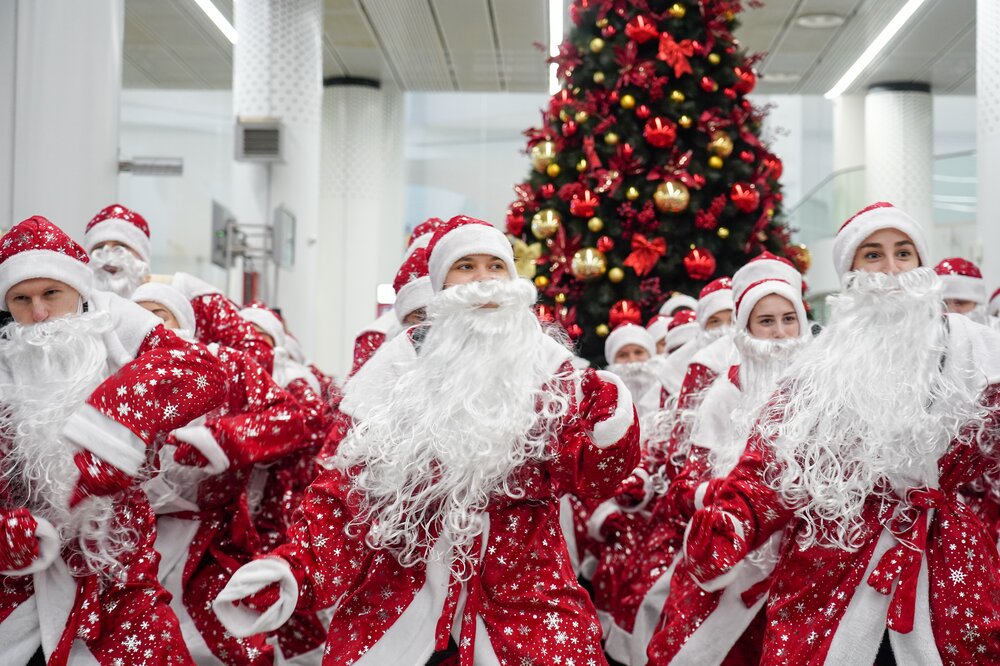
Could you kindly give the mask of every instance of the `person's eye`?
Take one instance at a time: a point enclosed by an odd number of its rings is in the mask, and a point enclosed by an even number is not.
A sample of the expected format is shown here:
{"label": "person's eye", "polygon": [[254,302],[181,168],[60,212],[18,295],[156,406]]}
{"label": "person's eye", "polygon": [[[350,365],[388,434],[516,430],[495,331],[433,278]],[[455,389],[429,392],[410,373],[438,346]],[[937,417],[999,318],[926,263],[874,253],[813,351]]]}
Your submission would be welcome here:
{"label": "person's eye", "polygon": [[911,256],[911,252],[908,250],[902,250],[897,253],[898,256],[903,258],[907,258]]}
{"label": "person's eye", "polygon": [[759,320],[759,324],[766,326],[772,325],[774,321],[772,317],[766,317]]}
{"label": "person's eye", "polygon": [[797,321],[797,317],[796,317],[792,315],[789,315],[784,318],[785,323],[794,323]]}
{"label": "person's eye", "polygon": [[491,269],[494,270],[504,270],[505,266],[502,262],[496,262],[492,264],[491,265]]}
{"label": "person's eye", "polygon": [[872,260],[876,260],[880,258],[880,254],[877,252],[870,252],[865,255],[865,259]]}
{"label": "person's eye", "polygon": [[53,289],[45,291],[45,296],[49,297],[53,297],[58,295],[62,292],[61,291],[57,289]]}
{"label": "person's eye", "polygon": [[26,296],[22,295],[18,295],[12,299],[16,302],[25,302],[29,300]]}

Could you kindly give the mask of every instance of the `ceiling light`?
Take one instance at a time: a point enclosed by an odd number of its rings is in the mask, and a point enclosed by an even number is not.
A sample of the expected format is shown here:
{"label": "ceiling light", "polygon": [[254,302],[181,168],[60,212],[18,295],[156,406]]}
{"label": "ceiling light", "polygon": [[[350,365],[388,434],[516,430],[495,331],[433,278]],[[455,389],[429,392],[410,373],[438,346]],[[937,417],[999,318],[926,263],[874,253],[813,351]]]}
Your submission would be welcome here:
{"label": "ceiling light", "polygon": [[840,96],[853,84],[858,77],[873,61],[924,3],[927,0],[909,0],[869,45],[854,64],[847,71],[835,85],[824,95],[828,99],[832,99]]}
{"label": "ceiling light", "polygon": [[224,16],[213,3],[211,0],[192,0],[233,45],[237,42],[238,36],[236,29]]}
{"label": "ceiling light", "polygon": [[790,72],[763,72],[760,76],[760,82],[766,84],[778,84],[793,83],[799,81],[801,78],[801,74]]}
{"label": "ceiling light", "polygon": [[[549,0],[549,56],[557,56],[559,52],[559,47],[563,39],[564,15],[564,0]],[[559,81],[557,73],[558,68],[556,64],[549,65],[549,93],[554,94],[559,91],[560,87]]]}
{"label": "ceiling light", "polygon": [[829,29],[838,27],[844,24],[846,19],[841,15],[833,13],[812,13],[798,16],[795,20],[795,24],[799,27],[809,29]]}

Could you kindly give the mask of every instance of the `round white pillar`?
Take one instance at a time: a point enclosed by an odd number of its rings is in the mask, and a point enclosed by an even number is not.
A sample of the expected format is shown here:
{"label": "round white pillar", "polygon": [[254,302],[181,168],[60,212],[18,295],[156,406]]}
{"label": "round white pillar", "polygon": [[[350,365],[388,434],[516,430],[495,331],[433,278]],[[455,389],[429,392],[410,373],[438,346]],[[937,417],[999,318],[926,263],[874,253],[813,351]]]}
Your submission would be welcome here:
{"label": "round white pillar", "polygon": [[0,97],[6,110],[1,112],[0,131],[9,132],[0,143],[0,226],[4,228],[34,214],[44,215],[79,240],[90,218],[118,197],[118,130],[122,67],[124,0],[16,0],[4,3],[0,18],[3,25],[0,42]]}
{"label": "round white pillar", "polygon": [[978,260],[990,292],[1000,285],[1000,188],[995,186],[1000,180],[1000,31],[1000,4],[993,0],[978,0],[976,7],[976,93],[977,115],[977,228],[980,250],[973,259]]}
{"label": "round white pillar", "polygon": [[865,166],[865,97],[858,95],[845,95],[833,99],[833,170],[838,171],[854,167]]}
{"label": "round white pillar", "polygon": [[932,173],[933,147],[933,112],[930,85],[923,83],[902,82],[879,84],[871,87],[865,99],[865,146],[866,186],[868,202],[889,201],[913,217],[923,228],[930,245],[931,261],[936,262],[933,227]]}
{"label": "round white pillar", "polygon": [[320,126],[322,83],[322,3],[318,0],[240,0],[234,4],[234,23],[239,37],[234,49],[233,84],[234,113],[236,117],[275,118],[282,122],[283,162],[267,164],[238,162],[234,165],[232,209],[241,224],[272,224],[275,209],[282,206],[294,215],[296,227],[295,260],[293,269],[281,271],[277,293],[270,304],[280,308],[289,326],[311,357],[317,355],[319,343],[326,344],[317,328],[317,309],[328,307],[323,284],[316,281],[316,247],[319,216]]}

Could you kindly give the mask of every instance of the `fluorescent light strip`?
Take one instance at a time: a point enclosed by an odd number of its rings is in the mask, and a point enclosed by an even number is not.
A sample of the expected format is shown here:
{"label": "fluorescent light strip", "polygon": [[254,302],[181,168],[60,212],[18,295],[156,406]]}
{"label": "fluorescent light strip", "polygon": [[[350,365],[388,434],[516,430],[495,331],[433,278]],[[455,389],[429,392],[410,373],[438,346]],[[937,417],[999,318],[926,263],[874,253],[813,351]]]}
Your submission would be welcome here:
{"label": "fluorescent light strip", "polygon": [[872,62],[924,3],[927,0],[909,0],[899,11],[864,51],[858,59],[841,78],[824,96],[828,99],[833,99],[843,94]]}
{"label": "fluorescent light strip", "polygon": [[232,44],[236,44],[238,37],[237,31],[234,27],[223,15],[211,0],[194,0],[195,3]]}
{"label": "fluorescent light strip", "polygon": [[[564,0],[549,0],[549,52],[550,56],[556,56],[559,52],[559,46],[563,40],[564,16]],[[560,86],[557,74],[557,65],[552,63],[549,67],[549,93],[554,94],[559,91]]]}

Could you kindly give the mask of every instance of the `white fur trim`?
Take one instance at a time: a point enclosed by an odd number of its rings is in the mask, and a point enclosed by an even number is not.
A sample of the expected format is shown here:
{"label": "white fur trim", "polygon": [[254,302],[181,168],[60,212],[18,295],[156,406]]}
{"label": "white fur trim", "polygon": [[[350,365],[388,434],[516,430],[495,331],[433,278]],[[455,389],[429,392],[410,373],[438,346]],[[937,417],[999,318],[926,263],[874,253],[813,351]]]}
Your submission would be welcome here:
{"label": "white fur trim", "polygon": [[704,501],[709,485],[709,481],[702,481],[696,488],[694,496],[694,505],[696,510],[701,510],[705,507]]}
{"label": "white fur trim", "polygon": [[568,495],[563,495],[559,501],[559,520],[560,526],[568,551],[571,566],[575,574],[579,575],[580,567],[580,560],[576,538],[574,513],[571,501]]}
{"label": "white fur trim", "polygon": [[739,301],[741,296],[749,286],[759,281],[774,278],[783,280],[797,290],[798,297],[801,301],[802,287],[802,275],[795,267],[778,260],[770,259],[762,259],[751,261],[745,264],[733,274],[733,295],[734,301]]}
{"label": "white fur trim", "polygon": [[151,245],[150,238],[137,226],[127,221],[115,218],[110,218],[97,223],[85,233],[83,241],[84,248],[88,253],[92,253],[95,247],[103,242],[112,241],[121,243],[134,250],[146,264],[151,262]]}
{"label": "white fur trim", "polygon": [[[281,557],[266,557],[251,562],[241,567],[231,578],[223,590],[219,593],[212,606],[220,621],[230,633],[237,637],[241,638],[278,629],[292,616],[298,601],[298,587],[289,564]],[[280,597],[278,601],[262,613],[235,603],[263,589],[273,583],[279,583]]]}
{"label": "white fur trim", "polygon": [[424,276],[413,280],[402,286],[397,294],[393,309],[399,323],[403,324],[405,317],[415,311],[428,305],[434,294],[429,277]]}
{"label": "white fur trim", "polygon": [[702,348],[696,335],[668,356],[659,373],[660,381],[670,396],[679,397],[681,386],[687,371],[687,366],[698,351]]}
{"label": "white fur trim", "polygon": [[641,467],[637,467],[632,473],[643,481],[644,495],[643,499],[637,506],[624,508],[622,509],[627,513],[636,513],[644,510],[655,494],[653,480],[649,473]]}
{"label": "white fur trim", "polygon": [[615,357],[620,350],[627,345],[637,345],[645,349],[651,358],[656,355],[656,345],[654,339],[646,329],[641,326],[633,324],[624,324],[614,329],[607,337],[605,341],[605,360],[610,364],[615,362]]}
{"label": "white fur trim", "polygon": [[33,574],[47,568],[60,556],[61,544],[59,536],[52,524],[42,517],[34,516],[37,523],[35,534],[38,543],[39,553],[25,568],[0,571],[0,575],[9,576],[21,576]]}
{"label": "white fur trim", "polygon": [[633,636],[622,628],[616,623],[612,621],[605,631],[605,638],[604,649],[607,655],[611,656],[615,661],[628,666],[636,666],[636,663],[632,661],[630,653]]}
{"label": "white fur trim", "polygon": [[62,429],[62,435],[72,443],[91,452],[98,458],[131,476],[136,475],[140,467],[145,461],[145,443],[125,426],[112,419],[88,404],[84,404],[71,415]]}
{"label": "white fur trim", "polygon": [[587,521],[587,534],[592,540],[603,543],[605,540],[601,533],[601,529],[607,518],[614,514],[622,511],[621,507],[612,498],[604,501],[592,512]]}
{"label": "white fur trim", "polygon": [[748,287],[741,298],[737,297],[736,322],[737,330],[743,330],[748,329],[750,316],[757,303],[766,296],[774,294],[783,297],[791,303],[798,319],[799,325],[799,338],[812,337],[811,328],[804,307],[801,296],[801,288],[796,291],[795,287],[780,279],[766,279],[763,281]]}
{"label": "white fur trim", "polygon": [[8,291],[17,284],[29,279],[46,278],[63,282],[78,292],[83,300],[88,300],[93,291],[93,272],[88,265],[70,256],[46,249],[34,249],[20,252],[11,256],[0,265],[0,306],[7,310],[6,297]]}
{"label": "white fur trim", "polygon": [[[42,647],[46,655],[51,655],[60,640],[70,616],[77,592],[77,581],[70,573],[65,562],[61,557],[55,559],[49,567],[32,575],[39,618],[44,619],[41,623],[41,639]],[[75,665],[80,662],[73,661],[72,656],[68,663]]]}
{"label": "white fur trim", "polygon": [[665,572],[658,578],[645,594],[637,612],[633,626],[631,646],[631,664],[646,664],[646,651],[659,623],[666,600],[669,594],[672,578],[675,570],[682,558],[679,553],[674,558]]}
{"label": "white fur trim", "polygon": [[668,331],[666,335],[666,350],[668,354],[694,339],[700,329],[699,325],[695,322],[679,325]]}
{"label": "white fur trim", "polygon": [[711,342],[694,354],[688,365],[688,369],[695,364],[703,366],[717,375],[727,373],[730,367],[739,362],[739,353],[734,342],[732,334],[727,334]]}
{"label": "white fur trim", "polygon": [[443,290],[447,274],[453,264],[462,257],[477,254],[487,254],[502,259],[507,267],[511,281],[518,278],[511,245],[502,232],[495,227],[477,223],[472,223],[459,226],[445,234],[438,240],[428,260],[428,271],[434,291]]}
{"label": "white fur trim", "polygon": [[597,371],[598,376],[605,381],[614,384],[617,388],[618,398],[614,413],[608,418],[594,425],[591,439],[598,448],[604,448],[616,443],[624,436],[635,421],[635,411],[631,394],[620,379],[612,373],[605,371]]}
{"label": "white fur trim", "polygon": [[369,332],[375,332],[385,334],[387,338],[390,337],[389,333],[399,328],[399,322],[393,310],[390,310],[385,312],[356,333],[355,338]]}
{"label": "white fur trim", "polygon": [[672,666],[703,666],[709,664],[721,664],[726,656],[743,634],[767,599],[765,594],[749,609],[740,597],[742,593],[750,585],[731,585],[724,590],[716,607],[688,638],[670,662]]}
{"label": "white fur trim", "polygon": [[285,345],[285,340],[284,327],[280,319],[272,312],[263,308],[253,307],[247,307],[239,310],[240,317],[249,322],[258,326],[268,335],[273,339],[275,348],[283,348]]}
{"label": "white fur trim", "polygon": [[214,475],[224,472],[230,465],[229,457],[218,443],[210,429],[202,425],[180,427],[172,432],[175,438],[191,445],[209,461],[206,470]]}
{"label": "white fur trim", "polygon": [[434,233],[433,231],[428,233],[423,234],[412,239],[410,244],[405,250],[403,259],[404,261],[410,257],[413,253],[413,252],[419,248],[426,248],[429,244],[433,237]]}
{"label": "white fur trim", "polygon": [[981,278],[977,278],[964,275],[946,274],[939,276],[944,286],[942,297],[946,299],[954,299],[972,301],[978,304],[986,304],[987,300],[985,281]]}
{"label": "white fur trim", "polygon": [[896,229],[908,235],[913,242],[922,266],[930,266],[930,256],[924,232],[914,219],[898,208],[892,206],[875,208],[864,213],[854,219],[836,234],[833,245],[834,265],[839,277],[851,270],[856,250],[864,240],[877,231],[889,228]]}
{"label": "white fur trim", "polygon": [[645,328],[657,345],[661,341],[665,341],[670,320],[665,317],[661,317]]}
{"label": "white fur trim", "polygon": [[189,301],[201,296],[213,294],[222,294],[222,291],[205,281],[190,274],[182,272],[178,272],[169,278],[169,285],[181,292]]}
{"label": "white fur trim", "polygon": [[734,309],[734,304],[733,291],[730,289],[719,289],[699,299],[696,311],[696,320],[700,328],[705,328],[709,319],[715,314],[721,311],[730,310]]}
{"label": "white fur trim", "polygon": [[193,309],[188,298],[177,289],[167,284],[152,282],[148,282],[139,286],[132,295],[131,300],[136,303],[151,302],[161,305],[169,311],[178,322],[180,328],[191,331],[196,331],[196,322]]}
{"label": "white fur trim", "polygon": [[109,312],[114,323],[114,328],[103,336],[115,372],[124,364],[133,360],[151,332],[163,322],[159,318],[135,303],[110,292],[95,291],[87,301],[93,311]]}
{"label": "white fur trim", "polygon": [[659,309],[659,314],[669,316],[673,315],[679,308],[688,308],[692,310],[697,310],[698,299],[685,294],[676,294],[668,299]]}
{"label": "white fur trim", "polygon": [[343,388],[343,397],[340,407],[341,411],[357,420],[363,419],[373,406],[383,399],[387,391],[398,379],[404,367],[416,357],[416,353],[408,335],[404,333],[387,340],[361,369],[347,381]]}
{"label": "white fur trim", "polygon": [[7,664],[28,664],[31,658],[41,645],[40,620],[35,596],[31,596],[16,607],[0,624],[0,643],[3,647],[4,652],[3,657]]}

